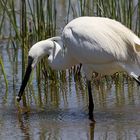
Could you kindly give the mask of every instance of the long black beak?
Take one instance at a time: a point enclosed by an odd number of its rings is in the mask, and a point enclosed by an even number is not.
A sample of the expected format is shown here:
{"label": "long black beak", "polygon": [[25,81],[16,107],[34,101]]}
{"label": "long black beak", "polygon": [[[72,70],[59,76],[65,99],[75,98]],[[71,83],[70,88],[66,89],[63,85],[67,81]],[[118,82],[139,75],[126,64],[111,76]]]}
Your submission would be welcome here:
{"label": "long black beak", "polygon": [[30,56],[28,56],[28,64],[25,75],[20,88],[18,96],[16,98],[18,102],[20,101],[22,96],[24,92],[24,90],[30,77],[30,76],[32,69],[32,65],[31,67],[33,60],[34,59]]}

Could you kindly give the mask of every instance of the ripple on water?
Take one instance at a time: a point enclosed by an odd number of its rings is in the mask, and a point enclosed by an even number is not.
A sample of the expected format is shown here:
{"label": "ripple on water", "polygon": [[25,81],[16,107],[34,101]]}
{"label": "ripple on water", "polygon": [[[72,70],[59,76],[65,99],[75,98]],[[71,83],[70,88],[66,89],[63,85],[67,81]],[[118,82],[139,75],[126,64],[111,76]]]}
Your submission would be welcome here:
{"label": "ripple on water", "polygon": [[79,122],[85,120],[87,120],[88,116],[87,111],[82,109],[71,108],[67,109],[60,109],[56,108],[58,109],[46,108],[40,109],[34,108],[30,108],[30,111],[26,111],[24,110],[22,111],[22,115],[23,117],[28,116],[30,120],[35,121],[40,120],[45,121],[49,121],[66,122]]}
{"label": "ripple on water", "polygon": [[[91,135],[92,136],[94,132],[95,134],[95,138],[99,138],[105,134],[107,133],[109,138],[113,136],[114,138],[117,137],[119,130],[123,132],[130,132],[130,133],[126,133],[127,135],[123,137],[129,137],[133,136],[128,134],[132,133],[134,135],[134,130],[139,129],[140,123],[140,116],[140,111],[139,107],[132,107],[114,108],[99,110],[95,110],[95,117],[96,121],[95,126],[92,126],[90,121],[88,119],[88,115],[87,110],[78,108],[59,109],[57,108],[47,108],[49,107],[44,108],[30,107],[30,109],[21,108],[22,111],[20,113],[16,107],[6,107],[4,108],[0,108],[0,119],[1,133],[1,137],[9,139],[11,135],[13,137],[10,139],[15,139],[18,137],[23,138],[21,137],[27,138],[38,139],[39,136],[43,136],[44,133],[46,136],[46,138],[49,137],[53,139],[57,138],[64,139],[68,137],[68,139],[74,139],[79,137],[87,139],[87,135]],[[139,135],[138,132],[137,130],[137,134]]]}

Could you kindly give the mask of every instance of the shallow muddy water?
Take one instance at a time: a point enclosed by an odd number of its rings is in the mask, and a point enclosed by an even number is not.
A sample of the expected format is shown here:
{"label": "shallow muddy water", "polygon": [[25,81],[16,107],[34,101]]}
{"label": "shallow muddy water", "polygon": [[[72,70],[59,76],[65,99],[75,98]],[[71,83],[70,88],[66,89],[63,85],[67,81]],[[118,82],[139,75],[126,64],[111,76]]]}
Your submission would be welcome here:
{"label": "shallow muddy water", "polygon": [[140,90],[136,83],[131,79],[126,78],[128,77],[121,78],[115,82],[115,80],[110,80],[107,82],[103,77],[99,85],[97,81],[93,81],[92,86],[95,105],[95,117],[96,123],[91,122],[88,118],[88,98],[86,86],[86,81],[83,75],[80,80],[74,80],[73,74],[66,76],[65,80],[59,80],[58,82],[50,80],[46,85],[40,85],[41,89],[38,90],[36,81],[34,76],[32,84],[26,90],[26,107],[23,103],[17,104],[15,100],[15,96],[19,93],[18,92],[21,82],[21,63],[20,50],[18,50],[18,61],[15,61],[13,48],[7,50],[4,46],[1,50],[9,84],[7,92],[6,90],[2,74],[0,78],[1,83],[0,92],[1,93],[0,100],[0,139],[2,140],[9,139],[13,140],[17,139],[36,140],[60,140],[105,140],[136,140],[140,139]]}

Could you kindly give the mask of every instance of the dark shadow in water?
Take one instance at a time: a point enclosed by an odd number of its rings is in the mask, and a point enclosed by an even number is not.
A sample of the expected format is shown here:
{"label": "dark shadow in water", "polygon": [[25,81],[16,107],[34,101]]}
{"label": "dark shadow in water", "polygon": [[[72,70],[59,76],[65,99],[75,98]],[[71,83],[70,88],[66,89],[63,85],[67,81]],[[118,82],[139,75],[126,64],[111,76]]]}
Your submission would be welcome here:
{"label": "dark shadow in water", "polygon": [[24,140],[30,140],[31,138],[30,137],[30,133],[29,120],[29,116],[28,112],[27,112],[23,114],[19,113],[17,114],[18,120],[18,125],[21,131],[24,135],[23,138],[24,136]]}

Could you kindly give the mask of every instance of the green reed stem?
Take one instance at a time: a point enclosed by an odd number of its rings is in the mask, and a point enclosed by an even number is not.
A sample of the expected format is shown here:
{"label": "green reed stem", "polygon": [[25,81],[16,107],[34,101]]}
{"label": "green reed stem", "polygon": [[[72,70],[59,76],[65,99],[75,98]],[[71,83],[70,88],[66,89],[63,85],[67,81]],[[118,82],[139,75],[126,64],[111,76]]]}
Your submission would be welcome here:
{"label": "green reed stem", "polygon": [[[25,0],[21,0],[21,28],[20,32],[22,39],[22,79],[23,79],[25,71],[25,59],[26,61],[25,57],[27,57],[26,52],[26,48],[27,44],[26,40],[28,39],[26,39],[27,35],[27,27],[26,22],[27,24],[26,17],[26,1]],[[26,99],[24,95],[23,97],[23,105],[26,106],[27,106]]]}
{"label": "green reed stem", "polygon": [[[4,19],[5,21],[5,7],[2,14],[2,17],[0,25],[0,35],[2,30]],[[7,1],[6,2],[7,4]]]}
{"label": "green reed stem", "polygon": [[3,9],[6,13],[7,14],[11,24],[12,24],[14,30],[16,35],[16,37],[20,42],[20,37],[17,24],[16,19],[15,12],[14,1],[13,0],[11,1],[5,0],[7,1],[1,0],[0,1],[0,5],[1,5]]}
{"label": "green reed stem", "polygon": [[6,86],[6,89],[8,89],[8,82],[5,71],[3,62],[1,56],[0,57],[0,63],[2,70],[2,71],[4,78]]}

